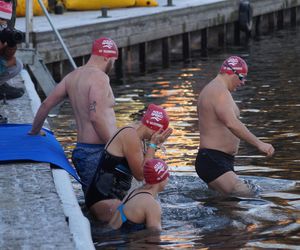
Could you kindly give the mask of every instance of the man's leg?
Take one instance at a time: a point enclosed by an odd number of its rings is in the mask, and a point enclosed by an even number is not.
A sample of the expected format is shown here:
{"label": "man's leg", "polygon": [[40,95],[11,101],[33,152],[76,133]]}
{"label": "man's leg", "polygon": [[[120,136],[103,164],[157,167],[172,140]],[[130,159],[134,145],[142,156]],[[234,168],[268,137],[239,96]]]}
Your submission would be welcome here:
{"label": "man's leg", "polygon": [[216,179],[208,184],[209,187],[225,195],[230,195],[239,196],[250,197],[254,195],[252,191],[233,171],[229,171],[220,176]]}
{"label": "man's leg", "polygon": [[21,61],[17,58],[16,59],[16,65],[7,68],[6,72],[0,75],[0,99],[6,98],[7,99],[14,99],[20,97],[24,94],[24,90],[21,88],[16,88],[8,85],[6,82],[14,77],[19,74],[23,67],[23,65]]}

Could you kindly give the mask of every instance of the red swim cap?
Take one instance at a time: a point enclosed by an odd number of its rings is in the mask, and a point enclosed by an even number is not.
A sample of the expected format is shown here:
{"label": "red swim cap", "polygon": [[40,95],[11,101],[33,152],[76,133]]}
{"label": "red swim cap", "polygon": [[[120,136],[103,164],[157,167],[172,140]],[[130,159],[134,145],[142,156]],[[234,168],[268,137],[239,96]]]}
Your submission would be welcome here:
{"label": "red swim cap", "polygon": [[220,69],[220,71],[219,73],[234,74],[233,69],[238,73],[245,74],[247,74],[248,70],[248,67],[245,61],[241,58],[237,56],[231,56],[224,61]]}
{"label": "red swim cap", "polygon": [[167,114],[165,110],[161,107],[154,104],[150,104],[148,107],[148,108],[142,119],[142,123],[146,126],[153,130],[157,131],[161,128],[163,128],[163,130],[166,130],[168,127],[169,123],[169,119]]}
{"label": "red swim cap", "polygon": [[102,56],[108,58],[113,58],[117,59],[118,57],[118,48],[115,42],[109,38],[103,37],[98,39],[93,42],[92,51],[92,55]]}
{"label": "red swim cap", "polygon": [[1,19],[10,20],[12,16],[13,7],[12,6],[12,2],[7,2],[3,0],[0,0],[0,17]]}
{"label": "red swim cap", "polygon": [[144,166],[144,178],[146,183],[149,184],[155,184],[159,183],[163,181],[168,177],[169,177],[168,167],[165,162],[159,159],[149,159],[151,160],[147,160]]}

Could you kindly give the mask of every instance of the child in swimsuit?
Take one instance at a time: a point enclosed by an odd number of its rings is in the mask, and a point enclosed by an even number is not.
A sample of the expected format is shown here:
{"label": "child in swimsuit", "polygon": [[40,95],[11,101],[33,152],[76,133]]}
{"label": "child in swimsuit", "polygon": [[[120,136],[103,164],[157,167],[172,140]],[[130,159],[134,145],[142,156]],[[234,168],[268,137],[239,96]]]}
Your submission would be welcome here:
{"label": "child in swimsuit", "polygon": [[155,198],[159,192],[163,191],[168,181],[169,174],[167,165],[164,161],[157,159],[152,159],[147,161],[144,167],[144,176],[145,184],[141,187],[134,190],[128,195],[118,207],[109,223],[110,226],[114,229],[119,229],[126,232],[135,231],[144,229],[161,230],[161,206]]}

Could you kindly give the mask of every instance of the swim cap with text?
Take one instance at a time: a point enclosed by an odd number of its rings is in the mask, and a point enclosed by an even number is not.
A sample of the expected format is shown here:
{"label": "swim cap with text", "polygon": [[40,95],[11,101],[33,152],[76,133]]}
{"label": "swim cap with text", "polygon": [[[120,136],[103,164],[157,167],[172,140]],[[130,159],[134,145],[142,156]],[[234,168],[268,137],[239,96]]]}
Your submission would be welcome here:
{"label": "swim cap with text", "polygon": [[103,37],[98,39],[93,42],[92,51],[92,55],[102,56],[108,58],[113,58],[117,59],[118,57],[118,48],[115,42],[109,38]]}
{"label": "swim cap with text", "polygon": [[0,0],[0,17],[1,19],[10,20],[12,16],[13,9],[12,2],[7,2],[3,0]]}
{"label": "swim cap with text", "polygon": [[167,129],[169,124],[169,119],[167,114],[165,110],[161,107],[154,104],[150,104],[148,107],[148,108],[142,119],[142,123],[146,126],[153,130],[157,131],[161,128],[163,128],[163,130]]}
{"label": "swim cap with text", "polygon": [[234,74],[233,69],[238,73],[245,74],[247,74],[248,70],[248,67],[245,61],[241,58],[237,56],[231,56],[224,61],[220,69],[220,71],[219,73]]}
{"label": "swim cap with text", "polygon": [[151,160],[147,160],[144,166],[144,178],[146,183],[149,184],[156,184],[161,182],[165,180],[169,175],[168,167],[165,162],[159,159],[149,159]]}

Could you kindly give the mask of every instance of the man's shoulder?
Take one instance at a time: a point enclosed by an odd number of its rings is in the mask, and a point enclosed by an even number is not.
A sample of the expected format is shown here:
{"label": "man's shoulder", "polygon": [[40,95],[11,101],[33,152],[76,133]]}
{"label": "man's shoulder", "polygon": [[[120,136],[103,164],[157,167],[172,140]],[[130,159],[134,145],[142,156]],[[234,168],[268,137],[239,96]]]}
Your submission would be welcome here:
{"label": "man's shoulder", "polygon": [[204,91],[207,93],[205,94],[220,95],[224,95],[222,94],[228,95],[228,93],[229,93],[227,88],[221,83],[223,82],[216,81],[214,80],[212,81],[208,84],[205,86]]}
{"label": "man's shoulder", "polygon": [[107,74],[99,69],[91,67],[83,66],[81,66],[76,69],[68,74],[65,78],[69,81],[67,82],[73,82],[77,80],[77,79],[81,79],[78,81],[82,82],[83,81],[86,85],[90,85],[107,84],[109,83],[109,78]]}
{"label": "man's shoulder", "polygon": [[213,95],[215,93],[219,92],[219,90],[217,86],[216,87],[216,82],[214,81],[212,81],[210,82],[204,86],[205,87],[201,90],[200,95],[200,96],[205,97],[207,97],[209,95]]}
{"label": "man's shoulder", "polygon": [[210,108],[214,106],[219,105],[225,101],[225,100],[229,100],[232,99],[230,92],[220,84],[219,86],[219,84],[215,82],[211,82],[203,89],[199,95],[198,102],[198,106],[202,108]]}

